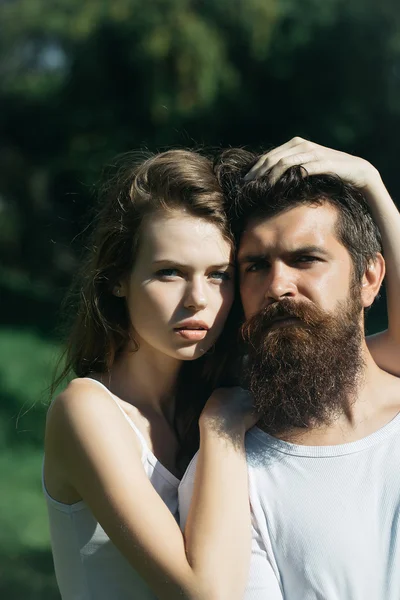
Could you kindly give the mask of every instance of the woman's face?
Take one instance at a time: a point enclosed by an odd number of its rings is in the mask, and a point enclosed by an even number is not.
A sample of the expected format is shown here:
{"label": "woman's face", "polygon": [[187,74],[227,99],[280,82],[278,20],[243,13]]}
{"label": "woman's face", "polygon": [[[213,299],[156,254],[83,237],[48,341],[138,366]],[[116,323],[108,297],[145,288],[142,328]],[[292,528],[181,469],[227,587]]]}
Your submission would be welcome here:
{"label": "woman's face", "polygon": [[234,272],[232,247],[215,225],[201,218],[191,216],[182,210],[156,212],[148,217],[142,225],[139,248],[134,266],[128,279],[122,286],[122,292],[126,299],[135,338],[141,348],[151,349],[180,360],[191,360],[200,357],[214,344],[221,332],[233,300],[234,288],[233,282]]}

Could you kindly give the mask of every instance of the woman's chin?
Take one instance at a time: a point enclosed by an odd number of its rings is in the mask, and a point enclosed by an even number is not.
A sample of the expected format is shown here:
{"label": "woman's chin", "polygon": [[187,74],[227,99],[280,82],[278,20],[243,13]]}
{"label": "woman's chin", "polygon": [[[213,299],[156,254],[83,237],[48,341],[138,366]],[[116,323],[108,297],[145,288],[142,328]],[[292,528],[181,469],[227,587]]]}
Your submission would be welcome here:
{"label": "woman's chin", "polygon": [[200,358],[205,355],[205,354],[209,348],[202,346],[198,345],[189,346],[184,348],[180,348],[177,352],[179,359],[185,361],[195,360]]}

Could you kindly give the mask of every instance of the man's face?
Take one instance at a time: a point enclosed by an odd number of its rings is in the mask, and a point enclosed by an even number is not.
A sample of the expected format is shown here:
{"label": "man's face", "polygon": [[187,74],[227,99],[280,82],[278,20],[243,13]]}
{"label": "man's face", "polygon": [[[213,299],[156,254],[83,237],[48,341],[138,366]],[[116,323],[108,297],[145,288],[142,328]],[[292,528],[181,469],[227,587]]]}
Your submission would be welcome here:
{"label": "man's face", "polygon": [[338,212],[328,204],[317,206],[298,206],[272,218],[250,222],[243,236],[238,255],[241,294],[246,320],[241,332],[248,343],[246,382],[253,395],[255,405],[260,415],[260,426],[271,434],[285,434],[296,429],[326,425],[348,408],[358,388],[364,368],[362,349],[363,329],[362,319],[363,309],[361,286],[355,282],[351,258],[345,247],[338,240],[334,231]]}
{"label": "man's face", "polygon": [[[336,209],[325,202],[321,205],[302,205],[267,219],[250,220],[242,236],[238,254],[238,261],[240,272],[240,290],[245,318],[249,318],[267,306],[285,299],[297,302],[310,302],[319,308],[329,313],[334,312],[338,304],[347,300],[350,292],[350,285],[353,280],[351,255],[337,238],[335,227],[338,215]],[[290,324],[283,321],[276,321],[275,327]]]}

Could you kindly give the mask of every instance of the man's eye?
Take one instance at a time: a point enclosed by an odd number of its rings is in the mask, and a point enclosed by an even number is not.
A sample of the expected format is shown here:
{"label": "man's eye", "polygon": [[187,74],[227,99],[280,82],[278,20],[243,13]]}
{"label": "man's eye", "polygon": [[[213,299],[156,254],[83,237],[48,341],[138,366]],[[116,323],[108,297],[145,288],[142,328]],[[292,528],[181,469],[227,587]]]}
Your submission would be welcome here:
{"label": "man's eye", "polygon": [[300,256],[295,259],[295,263],[306,264],[315,262],[319,262],[321,260],[317,257],[308,255],[303,255],[305,256]]}
{"label": "man's eye", "polygon": [[232,279],[231,274],[227,271],[214,271],[209,274],[209,278],[213,280],[220,281],[228,281]]}
{"label": "man's eye", "polygon": [[250,265],[246,268],[246,272],[256,272],[264,270],[267,270],[270,266],[270,264],[266,261],[259,261]]}
{"label": "man's eye", "polygon": [[170,268],[164,268],[166,269],[161,269],[156,272],[155,274],[158,278],[162,278],[166,279],[176,277],[181,275],[180,271],[176,269]]}

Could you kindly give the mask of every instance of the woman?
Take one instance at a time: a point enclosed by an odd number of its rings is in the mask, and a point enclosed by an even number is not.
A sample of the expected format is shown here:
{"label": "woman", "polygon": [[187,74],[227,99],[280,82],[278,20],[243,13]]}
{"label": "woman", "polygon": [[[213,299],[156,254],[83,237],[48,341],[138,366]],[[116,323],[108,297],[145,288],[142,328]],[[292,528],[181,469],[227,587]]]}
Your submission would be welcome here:
{"label": "woman", "polygon": [[[47,424],[44,476],[49,510],[56,570],[63,598],[153,598],[151,590],[160,598],[242,598],[249,556],[249,519],[245,462],[243,458],[243,413],[252,425],[244,394],[237,392],[235,401],[225,412],[223,391],[212,396],[199,420],[201,441],[194,498],[185,532],[186,548],[175,520],[177,497],[179,445],[178,435],[184,436],[212,387],[204,384],[203,369],[213,370],[208,361],[220,362],[217,340],[233,298],[232,244],[229,229],[222,207],[223,199],[208,160],[193,153],[177,151],[159,155],[133,169],[125,170],[119,186],[110,186],[109,196],[98,221],[91,262],[83,270],[82,297],[67,364],[79,377],[52,403]],[[377,344],[377,354],[384,357],[387,337]],[[336,170],[344,171],[337,160]]]}
{"label": "woman", "polygon": [[[209,160],[193,152],[169,151],[152,157],[137,165],[128,163],[109,186],[97,221],[92,244],[78,284],[80,302],[68,349],[66,371],[73,370],[78,377],[54,400],[49,410],[46,428],[44,478],[56,574],[63,599],[194,598],[241,598],[250,552],[250,533],[246,467],[243,449],[244,432],[252,420],[245,393],[237,393],[236,409],[225,410],[223,392],[212,396],[200,419],[201,465],[207,474],[198,488],[186,534],[186,547],[177,523],[177,489],[180,477],[178,436],[191,421],[191,413],[200,402],[203,406],[211,388],[201,375],[211,351],[210,361],[219,360],[215,345],[233,301],[233,248],[222,195]],[[198,370],[182,367],[183,363],[197,359]]]}

